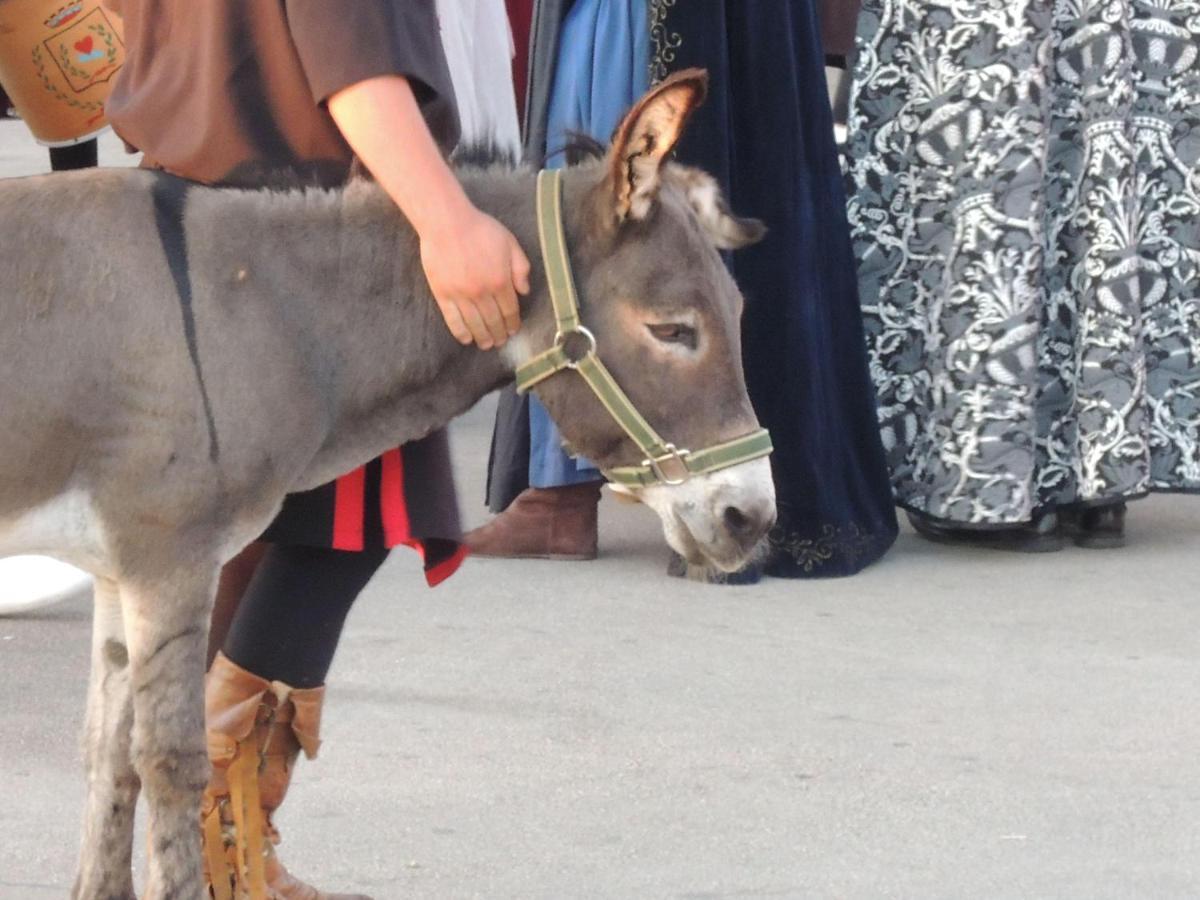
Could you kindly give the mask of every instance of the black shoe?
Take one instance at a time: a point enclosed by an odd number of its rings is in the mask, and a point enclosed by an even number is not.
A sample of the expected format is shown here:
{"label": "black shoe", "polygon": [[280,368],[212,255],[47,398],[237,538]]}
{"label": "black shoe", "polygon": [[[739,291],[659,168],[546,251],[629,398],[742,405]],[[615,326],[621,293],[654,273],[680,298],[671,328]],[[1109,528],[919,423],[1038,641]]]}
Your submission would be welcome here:
{"label": "black shoe", "polygon": [[1064,514],[1064,523],[1075,544],[1081,548],[1094,549],[1116,549],[1126,546],[1125,525],[1126,503],[1120,503],[1091,507],[1077,507]]}
{"label": "black shoe", "polygon": [[916,531],[928,540],[945,544],[1030,553],[1056,552],[1063,548],[1063,541],[1059,533],[1058,516],[1052,512],[1038,514],[1030,523],[1009,528],[977,528],[955,527],[929,516],[913,511],[907,511],[908,519]]}

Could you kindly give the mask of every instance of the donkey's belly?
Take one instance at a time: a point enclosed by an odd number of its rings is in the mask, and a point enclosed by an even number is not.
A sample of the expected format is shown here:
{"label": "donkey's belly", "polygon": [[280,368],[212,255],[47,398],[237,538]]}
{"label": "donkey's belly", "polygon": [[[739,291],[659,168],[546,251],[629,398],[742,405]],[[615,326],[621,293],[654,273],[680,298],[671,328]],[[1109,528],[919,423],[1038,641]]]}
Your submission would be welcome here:
{"label": "donkey's belly", "polygon": [[104,574],[107,561],[105,532],[100,518],[89,496],[81,489],[71,489],[38,506],[0,520],[0,556],[35,554],[51,556],[97,574]]}

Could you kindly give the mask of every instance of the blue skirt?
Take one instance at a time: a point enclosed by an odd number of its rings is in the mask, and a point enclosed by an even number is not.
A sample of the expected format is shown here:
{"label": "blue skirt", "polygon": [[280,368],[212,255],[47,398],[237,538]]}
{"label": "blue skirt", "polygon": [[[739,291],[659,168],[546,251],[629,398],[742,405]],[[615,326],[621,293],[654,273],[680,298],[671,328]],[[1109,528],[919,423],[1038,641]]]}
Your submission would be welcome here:
{"label": "blue skirt", "polygon": [[[603,142],[612,134],[628,109],[648,89],[649,35],[647,0],[577,0],[565,17],[559,37],[554,79],[548,106],[545,152],[548,166],[557,167],[566,163],[562,150],[572,134],[585,134]],[[545,488],[596,481],[601,477],[595,465],[585,459],[570,457],[562,448],[562,437],[542,404],[531,397],[529,405],[530,445],[528,482],[533,487]]]}

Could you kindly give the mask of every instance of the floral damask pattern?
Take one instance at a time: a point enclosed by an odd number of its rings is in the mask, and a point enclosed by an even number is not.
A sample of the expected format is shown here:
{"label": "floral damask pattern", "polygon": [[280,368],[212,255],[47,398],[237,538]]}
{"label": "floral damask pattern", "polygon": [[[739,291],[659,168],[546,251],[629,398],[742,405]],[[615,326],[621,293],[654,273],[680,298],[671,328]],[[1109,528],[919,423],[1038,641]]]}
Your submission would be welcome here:
{"label": "floral damask pattern", "polygon": [[650,63],[650,82],[655,85],[665,79],[670,73],[676,60],[676,54],[683,41],[680,34],[670,29],[667,23],[668,18],[677,0],[651,0],[649,7],[649,23],[652,48]]}
{"label": "floral damask pattern", "polygon": [[970,523],[1011,524],[1063,503],[1110,501],[1154,490],[1200,490],[1200,0],[864,0],[851,116],[850,215],[882,430],[899,502],[941,518]]}

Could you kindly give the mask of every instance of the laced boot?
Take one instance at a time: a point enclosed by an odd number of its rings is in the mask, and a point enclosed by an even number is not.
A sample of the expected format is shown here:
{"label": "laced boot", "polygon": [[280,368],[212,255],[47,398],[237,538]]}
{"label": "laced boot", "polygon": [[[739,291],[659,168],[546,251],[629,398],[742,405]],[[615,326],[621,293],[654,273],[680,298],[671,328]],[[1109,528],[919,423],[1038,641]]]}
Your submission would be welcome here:
{"label": "laced boot", "polygon": [[206,680],[206,719],[209,755],[214,769],[202,803],[202,831],[206,880],[213,900],[371,900],[360,894],[325,894],[293,877],[274,854],[280,837],[272,818],[283,801],[301,749],[310,760],[317,755],[324,688],[294,689],[280,682],[267,682],[218,653]]}
{"label": "laced boot", "polygon": [[597,557],[598,511],[602,482],[595,482],[551,488],[528,488],[519,495],[507,509],[490,522],[466,534],[463,540],[475,556],[503,558],[530,558],[560,560],[591,560]]}

